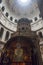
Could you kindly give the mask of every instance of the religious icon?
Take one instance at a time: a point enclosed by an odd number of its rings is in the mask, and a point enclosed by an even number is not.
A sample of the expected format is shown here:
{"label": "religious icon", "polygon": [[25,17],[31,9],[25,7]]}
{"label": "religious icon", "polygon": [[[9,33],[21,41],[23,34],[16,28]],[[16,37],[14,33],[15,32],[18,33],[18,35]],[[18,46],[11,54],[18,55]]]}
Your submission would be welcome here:
{"label": "religious icon", "polygon": [[23,55],[23,49],[19,48],[21,49],[15,49],[15,55],[19,56],[19,57]]}
{"label": "religious icon", "polygon": [[16,61],[20,61],[23,60],[23,49],[21,47],[20,43],[17,43],[16,46],[16,48],[14,52],[15,58]]}

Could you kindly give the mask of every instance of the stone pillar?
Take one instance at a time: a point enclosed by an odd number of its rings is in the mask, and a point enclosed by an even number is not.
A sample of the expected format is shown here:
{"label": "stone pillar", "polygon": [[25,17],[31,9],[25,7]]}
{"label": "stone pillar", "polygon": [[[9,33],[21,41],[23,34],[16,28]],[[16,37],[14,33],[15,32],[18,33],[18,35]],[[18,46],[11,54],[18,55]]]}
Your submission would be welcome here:
{"label": "stone pillar", "polygon": [[4,30],[2,38],[2,41],[6,41],[5,40],[6,31]]}
{"label": "stone pillar", "polygon": [[37,39],[36,46],[36,50],[37,52],[36,53],[38,61],[38,64],[41,65],[42,65],[42,61],[40,49],[39,42]]}

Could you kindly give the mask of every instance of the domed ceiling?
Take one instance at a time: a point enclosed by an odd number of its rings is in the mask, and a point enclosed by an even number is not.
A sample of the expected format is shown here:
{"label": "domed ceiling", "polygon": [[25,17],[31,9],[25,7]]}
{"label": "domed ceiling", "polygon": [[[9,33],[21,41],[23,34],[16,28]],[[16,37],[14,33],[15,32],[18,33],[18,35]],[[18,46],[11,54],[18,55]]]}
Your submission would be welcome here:
{"label": "domed ceiling", "polygon": [[[40,12],[38,7],[37,0],[0,0],[0,10],[1,12],[0,13],[4,14],[1,16],[0,14],[0,18],[3,25],[9,29],[13,30],[14,32],[16,30],[17,24],[18,19],[23,18],[27,18],[32,21],[38,20],[37,19],[39,16]],[[15,22],[16,22],[16,23],[15,24]],[[11,28],[11,26],[12,26],[12,27]]]}
{"label": "domed ceiling", "polygon": [[8,6],[6,6],[11,13],[10,14],[18,18],[24,18],[22,17],[29,18],[34,18],[32,17],[37,16],[39,11],[38,10],[37,0],[5,0],[5,4]]}

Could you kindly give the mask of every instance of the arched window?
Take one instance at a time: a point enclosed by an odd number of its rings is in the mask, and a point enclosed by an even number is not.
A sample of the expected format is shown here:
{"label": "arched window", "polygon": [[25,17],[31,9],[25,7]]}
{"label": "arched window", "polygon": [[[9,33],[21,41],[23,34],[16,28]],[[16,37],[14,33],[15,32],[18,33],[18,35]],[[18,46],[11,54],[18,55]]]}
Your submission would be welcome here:
{"label": "arched window", "polygon": [[42,32],[39,32],[40,39],[41,38],[43,37]]}
{"label": "arched window", "polygon": [[4,31],[4,30],[2,27],[0,30],[0,37],[1,39]]}
{"label": "arched window", "polygon": [[6,32],[5,41],[9,39],[9,32],[8,31]]}

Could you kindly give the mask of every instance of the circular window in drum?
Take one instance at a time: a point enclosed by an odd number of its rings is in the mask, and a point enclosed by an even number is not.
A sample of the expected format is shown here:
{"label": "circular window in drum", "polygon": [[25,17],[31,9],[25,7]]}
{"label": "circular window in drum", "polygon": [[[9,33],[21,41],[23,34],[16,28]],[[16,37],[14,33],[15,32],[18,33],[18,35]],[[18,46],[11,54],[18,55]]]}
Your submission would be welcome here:
{"label": "circular window in drum", "polygon": [[6,10],[5,9],[4,5],[2,8],[2,11]]}
{"label": "circular window in drum", "polygon": [[7,18],[9,15],[7,11],[5,15],[6,15]]}
{"label": "circular window in drum", "polygon": [[35,21],[37,21],[37,17],[35,17]]}
{"label": "circular window in drum", "polygon": [[10,17],[11,22],[13,19],[13,17]]}

